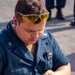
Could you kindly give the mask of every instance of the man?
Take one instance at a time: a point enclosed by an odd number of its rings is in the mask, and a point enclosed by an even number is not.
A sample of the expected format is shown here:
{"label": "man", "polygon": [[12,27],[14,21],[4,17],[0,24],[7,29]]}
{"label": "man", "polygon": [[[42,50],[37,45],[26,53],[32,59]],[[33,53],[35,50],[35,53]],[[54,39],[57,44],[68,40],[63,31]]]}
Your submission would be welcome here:
{"label": "man", "polygon": [[18,1],[15,8],[15,16],[13,17],[13,21],[10,21],[5,29],[3,29],[0,33],[0,75],[70,75],[70,64],[67,57],[66,57],[60,49],[59,45],[58,44],[55,40],[53,36],[48,32],[45,29],[46,22],[48,18],[48,12],[45,7],[45,3],[44,0],[18,0]]}
{"label": "man", "polygon": [[[46,7],[49,12],[49,16],[48,20],[51,20],[51,14],[52,16],[51,9],[53,9],[55,7],[57,9],[56,18],[60,20],[65,20],[65,19],[62,12],[62,7],[63,9],[66,3],[66,0],[45,0],[46,2]],[[55,3],[54,4],[54,2],[55,2]],[[56,4],[56,5],[55,6],[55,4]]]}

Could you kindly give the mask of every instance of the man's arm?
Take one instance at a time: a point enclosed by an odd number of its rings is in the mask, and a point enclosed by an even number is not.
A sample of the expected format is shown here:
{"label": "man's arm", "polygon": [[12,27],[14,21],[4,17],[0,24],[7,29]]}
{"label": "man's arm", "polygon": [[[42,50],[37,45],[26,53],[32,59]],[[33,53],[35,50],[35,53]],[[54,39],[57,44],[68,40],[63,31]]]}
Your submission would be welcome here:
{"label": "man's arm", "polygon": [[71,65],[69,63],[68,65],[62,66],[58,68],[55,72],[55,75],[71,75]]}
{"label": "man's arm", "polygon": [[55,71],[49,70],[44,73],[44,75],[71,75],[71,68],[70,64],[66,65],[60,67]]}

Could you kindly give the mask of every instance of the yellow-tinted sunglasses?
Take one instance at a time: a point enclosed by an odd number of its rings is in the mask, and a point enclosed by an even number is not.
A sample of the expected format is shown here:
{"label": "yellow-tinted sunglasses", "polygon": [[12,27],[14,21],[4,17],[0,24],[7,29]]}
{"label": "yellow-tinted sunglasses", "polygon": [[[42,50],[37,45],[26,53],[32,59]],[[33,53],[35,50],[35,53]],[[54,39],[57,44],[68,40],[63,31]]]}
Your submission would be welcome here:
{"label": "yellow-tinted sunglasses", "polygon": [[41,21],[44,22],[48,19],[49,15],[49,13],[44,13],[40,15],[35,14],[31,14],[23,15],[22,13],[16,12],[18,14],[22,16],[25,21],[30,22],[35,22],[40,18]]}

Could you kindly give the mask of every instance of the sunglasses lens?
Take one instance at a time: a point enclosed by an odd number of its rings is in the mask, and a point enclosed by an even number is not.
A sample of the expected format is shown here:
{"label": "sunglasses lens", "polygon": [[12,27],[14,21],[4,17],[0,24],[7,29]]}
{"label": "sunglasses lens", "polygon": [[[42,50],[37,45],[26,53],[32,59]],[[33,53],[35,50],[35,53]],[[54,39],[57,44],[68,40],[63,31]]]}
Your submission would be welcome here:
{"label": "sunglasses lens", "polygon": [[23,16],[23,19],[27,21],[28,22],[33,22],[37,21],[38,18],[39,17],[33,14],[31,15]]}
{"label": "sunglasses lens", "polygon": [[18,12],[15,12],[21,15],[25,21],[30,22],[35,22],[39,19],[38,18],[40,18],[40,20],[44,22],[48,19],[49,15],[48,13],[41,14],[41,16],[36,15],[36,14],[24,15]]}
{"label": "sunglasses lens", "polygon": [[46,14],[42,14],[41,17],[41,21],[43,21],[43,22],[47,20],[49,16],[49,14],[45,13]]}

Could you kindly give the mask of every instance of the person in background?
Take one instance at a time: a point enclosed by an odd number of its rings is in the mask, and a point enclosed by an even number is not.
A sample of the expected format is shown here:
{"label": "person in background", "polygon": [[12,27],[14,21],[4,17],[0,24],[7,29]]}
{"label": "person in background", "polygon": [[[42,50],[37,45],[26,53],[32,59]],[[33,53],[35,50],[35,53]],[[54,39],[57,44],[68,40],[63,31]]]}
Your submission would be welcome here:
{"label": "person in background", "polygon": [[[49,17],[48,20],[51,20],[51,15],[52,15],[51,9],[56,8],[57,9],[56,18],[60,20],[65,20],[65,19],[62,12],[62,8],[64,8],[66,3],[66,0],[45,0],[46,1],[46,7],[49,13]],[[55,1],[57,2],[55,3]],[[55,5],[56,4],[56,5]]]}
{"label": "person in background", "polygon": [[49,14],[46,8],[45,4],[45,0],[18,0],[16,5],[15,8],[15,14],[12,20],[7,24],[6,28],[3,29],[0,33],[0,75],[71,75],[71,70],[70,63],[68,59],[62,51],[59,46],[57,42],[51,33],[46,30],[45,29],[46,24]]}
{"label": "person in background", "polygon": [[74,0],[73,11],[73,15],[74,19],[72,20],[70,25],[73,26],[75,26],[75,0]]}

